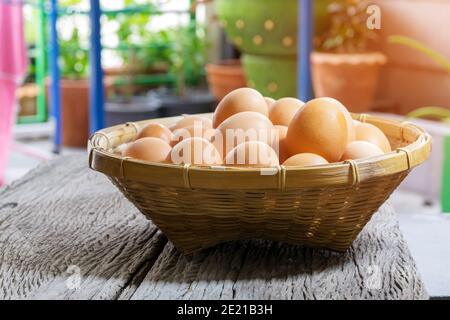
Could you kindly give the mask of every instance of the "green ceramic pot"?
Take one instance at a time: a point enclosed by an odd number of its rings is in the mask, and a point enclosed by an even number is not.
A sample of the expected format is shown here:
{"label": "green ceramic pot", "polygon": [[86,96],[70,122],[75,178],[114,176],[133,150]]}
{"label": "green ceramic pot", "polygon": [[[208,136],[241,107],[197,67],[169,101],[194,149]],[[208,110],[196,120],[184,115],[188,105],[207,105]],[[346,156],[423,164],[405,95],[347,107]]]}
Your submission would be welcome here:
{"label": "green ceramic pot", "polygon": [[[249,84],[263,93],[276,98],[284,96],[296,96],[296,72],[297,40],[298,0],[214,0],[215,9],[220,21],[228,37],[244,55],[242,61]],[[315,4],[315,12],[316,32],[322,32],[325,27],[326,6],[333,0],[317,0]]]}
{"label": "green ceramic pot", "polygon": [[296,97],[296,77],[297,63],[296,56],[267,56],[261,55],[243,54],[241,58],[246,76],[247,80],[248,86],[255,88],[265,96],[271,97],[277,99],[284,97]]}

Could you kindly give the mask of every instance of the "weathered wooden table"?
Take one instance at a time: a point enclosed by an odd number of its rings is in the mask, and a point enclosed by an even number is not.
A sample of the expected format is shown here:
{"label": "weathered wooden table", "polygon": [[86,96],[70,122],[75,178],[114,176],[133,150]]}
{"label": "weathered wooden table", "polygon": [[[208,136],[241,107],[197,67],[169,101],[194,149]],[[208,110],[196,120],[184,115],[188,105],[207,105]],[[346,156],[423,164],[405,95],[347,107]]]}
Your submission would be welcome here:
{"label": "weathered wooden table", "polygon": [[389,205],[385,205],[373,218],[346,254],[340,254],[265,241],[248,241],[223,244],[188,257],[181,255],[150,221],[146,220],[102,175],[88,169],[84,155],[59,158],[36,169],[20,180],[0,191],[0,299],[239,299],[424,299],[428,297],[405,242],[400,232],[395,214]]}

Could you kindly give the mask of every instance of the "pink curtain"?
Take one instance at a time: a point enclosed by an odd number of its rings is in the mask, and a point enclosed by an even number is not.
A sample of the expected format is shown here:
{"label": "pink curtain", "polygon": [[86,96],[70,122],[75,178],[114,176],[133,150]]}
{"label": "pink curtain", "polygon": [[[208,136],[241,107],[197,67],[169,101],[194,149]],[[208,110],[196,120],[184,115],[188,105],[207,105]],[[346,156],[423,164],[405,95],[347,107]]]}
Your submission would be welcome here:
{"label": "pink curtain", "polygon": [[4,175],[8,157],[11,140],[11,134],[15,116],[15,91],[17,85],[26,72],[27,65],[26,48],[24,38],[22,8],[19,2],[13,0],[4,3],[0,0],[0,187],[4,181]]}

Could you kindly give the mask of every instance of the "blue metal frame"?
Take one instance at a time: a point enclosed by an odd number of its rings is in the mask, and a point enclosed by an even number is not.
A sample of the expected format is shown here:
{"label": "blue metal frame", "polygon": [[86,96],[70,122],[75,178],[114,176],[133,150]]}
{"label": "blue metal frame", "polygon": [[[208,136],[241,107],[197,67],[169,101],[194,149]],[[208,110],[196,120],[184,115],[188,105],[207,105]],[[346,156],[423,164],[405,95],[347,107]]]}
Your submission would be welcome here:
{"label": "blue metal frame", "polygon": [[91,74],[90,83],[90,133],[92,134],[104,127],[104,96],[103,73],[101,58],[101,27],[100,23],[101,11],[99,0],[90,0],[90,14],[91,34],[90,38],[91,42],[90,61]]}
{"label": "blue metal frame", "polygon": [[300,100],[307,101],[313,98],[311,79],[311,70],[310,57],[313,47],[314,19],[313,0],[298,0],[298,15],[299,19],[298,28],[298,48],[297,81],[297,94]]}
{"label": "blue metal frame", "polygon": [[58,11],[58,0],[50,0],[50,12],[49,16],[50,28],[50,38],[49,61],[51,80],[50,104],[55,124],[54,141],[54,152],[59,153],[61,145],[61,132],[62,128],[61,123],[61,108],[60,85],[60,72],[58,64],[59,51],[57,27]]}

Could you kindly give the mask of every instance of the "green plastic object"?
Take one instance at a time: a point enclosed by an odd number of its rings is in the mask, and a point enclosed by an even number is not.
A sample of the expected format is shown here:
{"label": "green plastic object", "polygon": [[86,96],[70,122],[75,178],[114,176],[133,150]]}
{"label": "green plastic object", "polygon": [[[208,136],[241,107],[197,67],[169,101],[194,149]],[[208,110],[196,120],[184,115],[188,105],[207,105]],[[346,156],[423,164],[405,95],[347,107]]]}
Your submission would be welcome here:
{"label": "green plastic object", "polygon": [[36,39],[36,48],[35,52],[36,66],[36,83],[38,90],[36,105],[36,114],[31,116],[25,116],[19,117],[17,121],[20,124],[47,122],[48,115],[46,97],[46,89],[45,82],[47,66],[47,61],[46,48],[47,44],[46,33],[46,25],[45,0],[39,0],[37,8],[33,9],[37,20]]}
{"label": "green plastic object", "polygon": [[282,57],[245,54],[241,57],[247,80],[249,86],[255,88],[265,96],[277,99],[290,96],[295,98],[296,92],[296,84],[297,86],[296,75],[297,61],[295,57]]}
{"label": "green plastic object", "polygon": [[[229,39],[240,51],[244,53],[242,61],[249,84],[265,95],[275,98],[286,96],[295,97],[297,93],[296,86],[297,71],[296,67],[297,47],[298,0],[214,0],[215,8],[221,25],[224,29]],[[321,33],[326,27],[326,9],[331,0],[314,1],[315,11],[316,33]]]}
{"label": "green plastic object", "polygon": [[[248,54],[293,56],[297,54],[297,24],[298,0],[214,0],[215,8],[218,15],[220,24],[225,30],[229,40],[237,46],[243,52]],[[326,12],[326,4],[332,1],[323,0],[325,1],[315,1],[316,20],[316,30],[320,31],[325,27],[324,20]]]}
{"label": "green plastic object", "polygon": [[450,110],[446,108],[438,107],[423,107],[410,112],[407,116],[408,118],[429,119],[446,123],[450,124]]}
{"label": "green plastic object", "polygon": [[37,120],[40,122],[45,122],[47,119],[46,87],[45,80],[46,77],[47,63],[46,46],[47,48],[46,25],[46,20],[45,7],[44,0],[39,0],[40,9],[37,14],[38,15],[37,46],[39,48],[38,53],[36,57],[36,73],[36,80],[38,88],[37,105]]}
{"label": "green plastic object", "polygon": [[442,211],[445,213],[450,213],[450,137],[444,137],[444,150],[443,171],[442,184],[441,193],[441,197]]}

